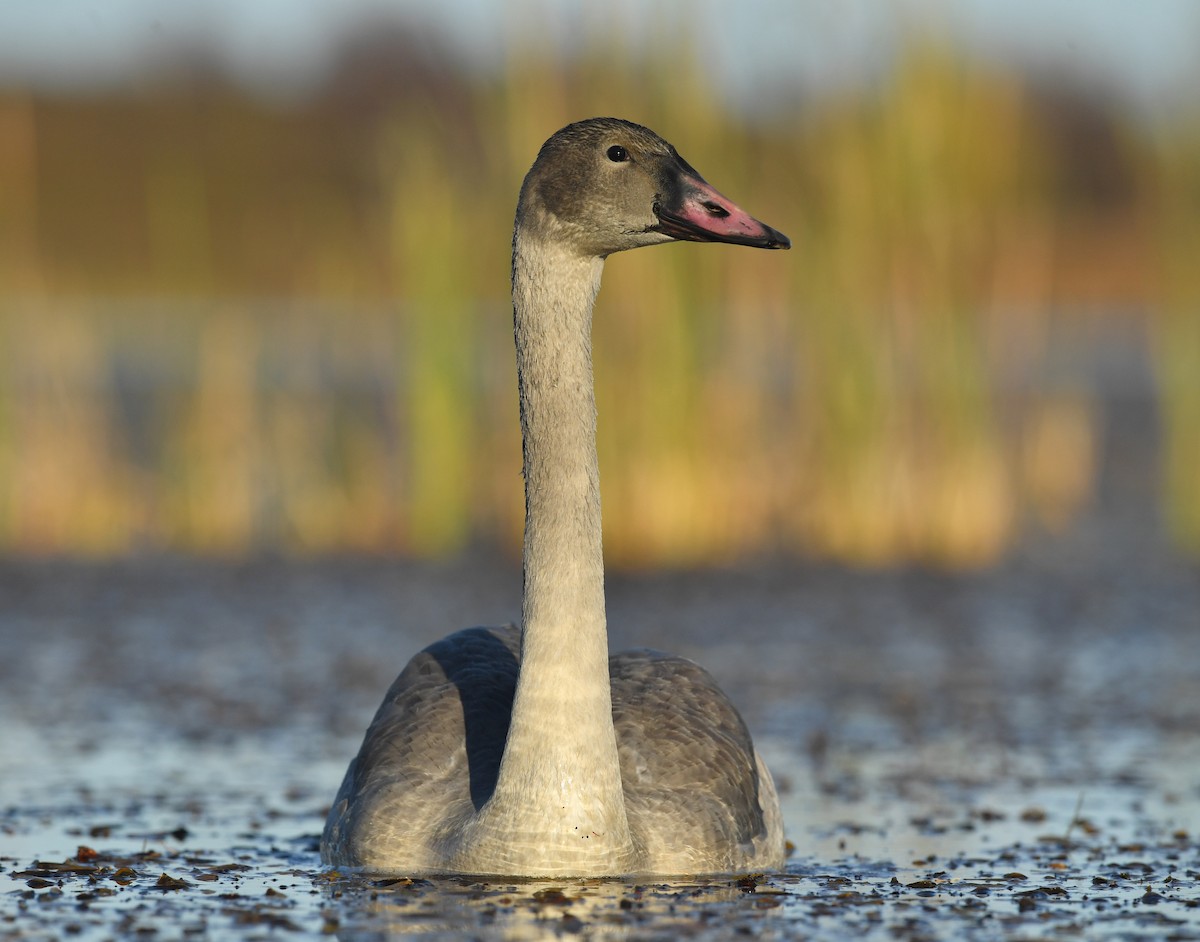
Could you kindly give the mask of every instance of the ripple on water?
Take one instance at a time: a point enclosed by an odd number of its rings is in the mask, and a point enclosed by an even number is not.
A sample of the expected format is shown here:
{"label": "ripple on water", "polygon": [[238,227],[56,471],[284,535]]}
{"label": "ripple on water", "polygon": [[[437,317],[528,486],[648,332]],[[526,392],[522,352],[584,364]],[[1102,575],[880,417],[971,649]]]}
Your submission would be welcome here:
{"label": "ripple on water", "polygon": [[[420,612],[450,600],[452,625],[505,616],[504,592],[465,599],[460,572],[367,561],[361,565],[280,564],[263,572],[208,564],[0,571],[0,584],[24,578],[20,604],[0,612],[0,716],[0,939],[212,939],[338,937],[680,939],[811,939],[1200,938],[1200,724],[1197,579],[1127,576],[1103,590],[1114,604],[1064,606],[1062,598],[1087,596],[1087,586],[1020,571],[962,578],[831,573],[704,574],[702,599],[726,598],[720,617],[741,618],[748,606],[775,614],[739,645],[704,621],[703,604],[689,608],[691,575],[614,579],[612,611],[646,619],[619,631],[704,660],[741,703],[781,787],[789,835],[799,848],[782,874],[706,881],[482,881],[467,879],[383,879],[321,870],[316,845],[328,804],[378,697],[405,657],[433,636],[393,637],[397,595],[425,592]],[[873,596],[869,609],[893,611],[903,631],[839,622],[839,599]],[[1049,634],[1038,633],[1047,609],[1084,613]],[[1154,611],[1154,624],[1118,615]]]}

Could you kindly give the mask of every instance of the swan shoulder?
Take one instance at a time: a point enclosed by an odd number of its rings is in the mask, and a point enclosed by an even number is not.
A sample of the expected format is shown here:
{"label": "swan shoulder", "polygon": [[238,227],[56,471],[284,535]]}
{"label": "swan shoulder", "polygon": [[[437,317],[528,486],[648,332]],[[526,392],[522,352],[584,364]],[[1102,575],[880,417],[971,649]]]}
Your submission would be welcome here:
{"label": "swan shoulder", "polygon": [[485,802],[494,788],[505,741],[517,675],[520,644],[519,630],[511,626],[500,628],[470,628],[453,633],[416,654],[390,687],[348,769],[328,817],[321,844],[323,861],[335,865],[394,870],[423,870],[439,867],[456,830]]}
{"label": "swan shoulder", "polygon": [[773,782],[737,709],[705,669],[687,658],[648,650],[623,652],[610,658],[614,718],[623,785],[631,829],[645,848],[653,868],[661,872],[724,871],[781,865],[783,857],[782,823]]}

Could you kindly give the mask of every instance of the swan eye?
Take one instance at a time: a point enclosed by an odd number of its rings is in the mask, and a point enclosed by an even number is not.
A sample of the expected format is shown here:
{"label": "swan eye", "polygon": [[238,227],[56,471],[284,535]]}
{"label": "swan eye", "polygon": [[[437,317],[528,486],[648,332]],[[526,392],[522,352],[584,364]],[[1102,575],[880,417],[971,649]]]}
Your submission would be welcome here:
{"label": "swan eye", "polygon": [[626,149],[620,145],[612,145],[606,152],[610,161],[615,162],[624,162],[629,159],[629,155]]}

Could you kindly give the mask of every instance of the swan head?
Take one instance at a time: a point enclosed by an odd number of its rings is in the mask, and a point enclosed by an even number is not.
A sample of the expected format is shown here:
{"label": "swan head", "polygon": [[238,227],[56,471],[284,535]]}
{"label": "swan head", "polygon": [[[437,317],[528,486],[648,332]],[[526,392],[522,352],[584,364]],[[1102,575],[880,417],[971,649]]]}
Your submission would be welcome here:
{"label": "swan head", "polygon": [[789,238],[751,216],[708,184],[667,141],[643,126],[615,118],[595,118],[568,125],[545,142],[523,184],[517,211],[518,231],[531,227],[552,240],[569,245],[584,255],[603,257],[618,251],[672,241],[724,242],[773,249],[790,249]]}

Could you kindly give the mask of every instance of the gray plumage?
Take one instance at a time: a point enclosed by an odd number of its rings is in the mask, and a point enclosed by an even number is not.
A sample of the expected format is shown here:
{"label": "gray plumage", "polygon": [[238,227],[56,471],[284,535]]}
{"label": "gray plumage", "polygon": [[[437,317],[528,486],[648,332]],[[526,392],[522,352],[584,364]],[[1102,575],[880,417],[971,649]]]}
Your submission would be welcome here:
{"label": "gray plumage", "polygon": [[[414,869],[440,871],[432,862],[455,824],[481,809],[494,790],[507,733],[520,656],[520,629],[510,627],[465,629],[440,640],[416,655],[389,689],[340,788],[321,843],[328,862],[354,862],[384,871],[386,848],[405,835],[429,835],[424,847],[410,846],[405,853],[431,862]],[[622,652],[609,658],[613,712],[624,797],[634,842],[676,862],[669,873],[713,873],[745,869],[757,859],[763,867],[779,866],[781,824],[772,781],[763,778],[749,732],[736,709],[705,669],[688,659],[647,649]],[[698,859],[697,848],[728,848],[724,854],[710,852]]]}
{"label": "gray plumage", "polygon": [[708,185],[665,141],[643,127],[614,119],[594,119],[568,126],[547,141],[523,184],[513,233],[513,289],[526,497],[522,628],[472,628],[452,634],[416,655],[390,688],[344,778],[321,840],[326,863],[390,872],[444,872],[537,876],[713,873],[778,867],[784,858],[782,824],[775,788],[740,716],[707,672],[689,660],[646,650],[607,655],[590,337],[592,308],[605,257],[615,251],[680,239],[787,248],[787,238],[751,217]]}

